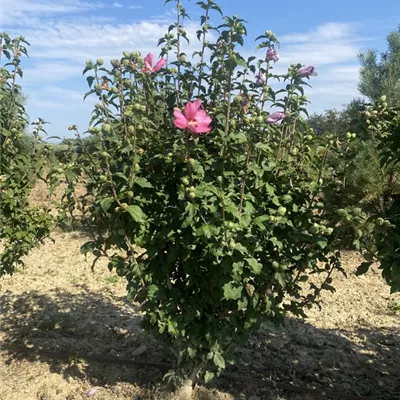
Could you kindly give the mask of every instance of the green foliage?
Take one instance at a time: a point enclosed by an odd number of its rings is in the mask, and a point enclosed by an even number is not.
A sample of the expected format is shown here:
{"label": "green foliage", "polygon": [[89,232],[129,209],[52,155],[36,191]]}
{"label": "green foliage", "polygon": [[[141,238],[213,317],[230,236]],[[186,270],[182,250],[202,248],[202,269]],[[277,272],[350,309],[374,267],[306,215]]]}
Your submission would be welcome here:
{"label": "green foliage", "polygon": [[[360,272],[364,272],[373,261],[379,261],[383,276],[391,287],[391,292],[400,292],[400,286],[400,205],[399,192],[398,192],[387,197],[382,211],[371,216],[368,222],[372,225],[372,233],[375,239],[372,243],[363,244],[364,255],[366,262],[360,268]],[[388,107],[385,95],[374,106],[369,108],[366,113],[368,116],[368,130],[377,138],[380,157],[381,168],[391,171],[390,175],[391,185],[399,188],[400,136],[400,108]]]}
{"label": "green foliage", "polygon": [[361,67],[359,87],[359,91],[366,96],[372,101],[376,102],[383,95],[387,96],[387,101],[390,106],[400,106],[400,29],[390,33],[387,38],[388,50],[380,55],[380,59],[378,61],[378,53],[374,50],[370,50],[360,53],[359,58],[361,63]]}
{"label": "green foliage", "polygon": [[21,54],[27,54],[25,45],[29,44],[21,37],[12,39],[6,34],[0,34],[0,55],[6,57],[6,62],[0,71],[0,132],[1,152],[0,165],[1,169],[0,182],[0,216],[1,234],[0,275],[13,273],[17,264],[23,264],[22,257],[28,253],[30,249],[42,241],[49,233],[51,218],[50,214],[46,211],[29,205],[28,198],[35,180],[40,176],[44,166],[44,153],[45,148],[41,143],[39,134],[43,129],[44,121],[40,120],[34,124],[34,138],[25,135],[25,129],[27,125],[27,117],[21,100],[23,99],[21,88],[16,82],[18,76],[22,77],[22,70],[20,64]]}
{"label": "green foliage", "polygon": [[[249,333],[257,328],[263,318],[279,321],[288,310],[300,316],[314,302],[322,289],[333,290],[331,274],[336,269],[341,270],[338,250],[343,244],[342,227],[349,215],[343,215],[334,207],[326,207],[321,195],[335,176],[325,168],[328,154],[343,151],[333,140],[304,133],[307,100],[304,94],[305,79],[298,77],[299,65],[292,65],[286,74],[276,75],[270,61],[243,58],[238,51],[246,35],[244,21],[236,17],[226,17],[219,27],[210,27],[210,14],[216,4],[210,1],[200,5],[204,10],[202,28],[199,32],[200,49],[190,60],[181,50],[181,39],[187,37],[181,22],[187,17],[182,4],[177,1],[177,22],[160,41],[162,55],[169,57],[169,65],[157,72],[146,72],[140,52],[124,52],[121,59],[111,61],[111,68],[104,67],[102,60],[88,61],[84,70],[90,89],[85,96],[94,95],[100,100],[94,107],[91,127],[88,132],[92,138],[90,149],[77,131],[77,142],[69,142],[68,164],[64,166],[68,186],[61,216],[75,218],[73,211],[79,208],[81,221],[86,225],[93,238],[82,246],[81,252],[108,257],[110,270],[127,279],[130,297],[141,303],[145,312],[143,327],[155,333],[176,356],[176,378],[195,380],[202,376],[206,382],[220,374],[221,370],[234,361],[235,350],[246,341]],[[189,129],[181,130],[174,126],[173,113],[176,108],[182,110],[187,102],[200,98],[204,109],[201,113],[212,117],[211,132],[205,135],[192,133]],[[269,123],[265,106],[267,102],[286,115],[282,123]],[[311,272],[325,275],[321,287],[311,284],[305,293],[301,288]],[[279,45],[274,35],[269,31],[260,37],[260,48]],[[211,28],[218,28],[219,36],[214,44],[205,39]],[[284,82],[283,88],[275,93],[268,84],[274,78]],[[265,85],[255,85],[255,72],[261,72],[266,78]],[[87,194],[79,195],[75,189],[80,182],[87,188]],[[203,56],[207,49],[211,54],[206,68]]]}

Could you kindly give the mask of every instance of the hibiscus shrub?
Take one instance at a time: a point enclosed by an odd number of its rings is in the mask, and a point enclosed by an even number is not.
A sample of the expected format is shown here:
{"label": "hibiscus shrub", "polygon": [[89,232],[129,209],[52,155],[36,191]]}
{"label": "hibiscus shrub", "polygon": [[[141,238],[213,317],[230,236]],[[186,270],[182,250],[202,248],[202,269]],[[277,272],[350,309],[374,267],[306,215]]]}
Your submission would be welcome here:
{"label": "hibiscus shrub", "polygon": [[[190,58],[183,52],[188,36],[183,23],[187,15],[181,2],[177,1],[177,20],[160,40],[161,58],[155,65],[151,53],[142,59],[140,53],[125,52],[120,60],[111,60],[111,68],[105,68],[102,60],[88,61],[85,70],[90,89],[86,95],[96,95],[99,101],[94,108],[91,126],[88,131],[92,138],[90,152],[78,132],[79,155],[72,167],[66,169],[70,185],[68,210],[77,208],[93,239],[83,245],[82,252],[109,257],[109,267],[127,279],[130,297],[141,303],[144,313],[143,326],[154,333],[176,357],[174,378],[209,381],[234,360],[235,350],[246,342],[249,333],[257,329],[263,318],[278,320],[288,311],[304,316],[304,308],[313,304],[321,289],[332,289],[332,270],[340,269],[339,250],[342,243],[342,214],[325,206],[321,197],[325,182],[333,172],[326,171],[325,164],[329,151],[337,151],[334,144],[315,137],[312,132],[300,134],[307,103],[304,91],[308,77],[316,75],[314,67],[291,66],[283,76],[274,74],[273,63],[279,60],[277,38],[269,31],[259,37],[258,49],[267,56],[243,58],[238,51],[246,34],[245,22],[237,17],[224,17],[220,25],[212,28],[210,15],[221,11],[213,0],[198,3],[204,11],[198,32],[199,50]],[[310,274],[326,274],[321,287],[311,284],[306,292],[301,290]],[[81,180],[86,186],[87,194],[79,196],[71,190]],[[283,89],[274,91],[269,84],[274,80],[283,81]]]}
{"label": "hibiscus shrub", "polygon": [[0,155],[0,228],[0,275],[13,273],[18,265],[23,265],[23,257],[34,247],[49,235],[52,221],[49,211],[33,206],[29,203],[29,196],[34,184],[39,176],[41,176],[51,149],[42,143],[40,135],[43,131],[44,121],[40,119],[33,124],[33,135],[30,141],[30,146],[23,145],[27,137],[25,130],[28,124],[27,116],[24,109],[22,89],[18,82],[18,78],[22,76],[21,57],[27,54],[27,48],[28,44],[23,37],[12,38],[6,33],[0,33],[0,59],[5,61],[0,70],[0,142],[1,146]]}

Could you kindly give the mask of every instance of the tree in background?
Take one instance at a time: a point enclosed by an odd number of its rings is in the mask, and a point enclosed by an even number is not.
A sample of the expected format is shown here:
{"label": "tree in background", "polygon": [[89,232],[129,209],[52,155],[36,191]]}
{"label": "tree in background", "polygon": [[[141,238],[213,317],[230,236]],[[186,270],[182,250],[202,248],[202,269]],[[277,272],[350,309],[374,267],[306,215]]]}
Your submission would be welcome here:
{"label": "tree in background", "polygon": [[386,52],[380,54],[380,59],[377,51],[372,49],[359,53],[359,59],[361,63],[360,80],[358,87],[360,92],[375,103],[381,96],[385,95],[389,106],[400,106],[400,25],[398,30],[390,33],[387,38],[388,48]]}

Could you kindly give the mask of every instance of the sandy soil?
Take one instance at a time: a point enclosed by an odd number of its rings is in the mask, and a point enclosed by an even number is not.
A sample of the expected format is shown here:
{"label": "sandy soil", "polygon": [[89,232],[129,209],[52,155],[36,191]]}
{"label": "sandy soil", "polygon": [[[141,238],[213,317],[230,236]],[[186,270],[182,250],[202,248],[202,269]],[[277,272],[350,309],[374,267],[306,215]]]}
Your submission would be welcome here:
{"label": "sandy soil", "polygon": [[[124,281],[107,270],[105,262],[99,262],[93,274],[90,259],[86,262],[78,247],[87,240],[82,234],[76,233],[54,233],[55,243],[49,241],[26,257],[26,267],[13,276],[2,278],[2,319],[1,400],[75,400],[88,398],[88,390],[98,388],[93,398],[99,400],[164,399],[168,395],[162,388],[162,373],[156,369],[110,364],[74,359],[64,362],[41,356],[34,357],[13,351],[17,345],[32,346],[49,350],[128,358],[135,358],[135,351],[144,345],[148,349],[136,359],[169,363],[169,358],[152,338],[143,333],[139,327],[140,313],[135,306],[127,301]],[[339,274],[334,279],[335,293],[322,293],[322,311],[316,308],[309,311],[307,320],[288,317],[285,326],[277,329],[267,324],[252,337],[247,347],[242,350],[238,364],[227,372],[258,378],[269,378],[281,383],[366,396],[375,396],[382,400],[400,399],[400,331],[399,296],[389,294],[389,289],[375,268],[363,277],[355,277],[354,271],[359,260],[354,253],[344,253],[343,260],[349,279]],[[309,394],[299,394],[268,388],[253,384],[221,379],[206,388],[202,387],[196,390],[195,399],[305,400],[311,398]]]}

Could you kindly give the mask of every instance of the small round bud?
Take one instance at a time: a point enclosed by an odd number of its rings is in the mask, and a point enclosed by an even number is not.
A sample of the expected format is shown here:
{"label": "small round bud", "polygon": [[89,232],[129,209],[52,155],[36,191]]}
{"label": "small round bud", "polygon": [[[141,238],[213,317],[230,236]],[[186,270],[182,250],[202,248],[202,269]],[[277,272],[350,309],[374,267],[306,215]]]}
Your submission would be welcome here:
{"label": "small round bud", "polygon": [[104,124],[102,127],[102,131],[105,133],[109,133],[111,130],[111,126],[108,124]]}
{"label": "small round bud", "polygon": [[127,129],[130,134],[134,134],[135,132],[135,127],[133,125],[129,125]]}
{"label": "small round bud", "polygon": [[129,199],[132,199],[134,195],[133,191],[128,191],[127,196]]}
{"label": "small round bud", "polygon": [[186,177],[185,176],[182,180],[182,184],[186,186],[189,185],[189,179]]}
{"label": "small round bud", "polygon": [[104,60],[99,58],[99,59],[96,60],[97,65],[102,66],[104,64]]}
{"label": "small round bud", "polygon": [[190,192],[188,196],[189,196],[190,199],[193,199],[197,196],[196,195],[194,192]]}

